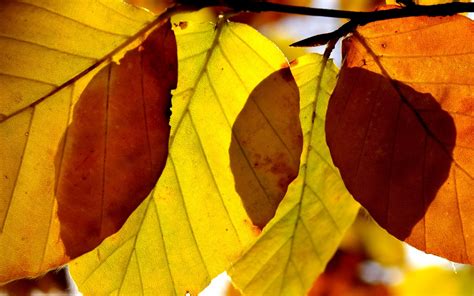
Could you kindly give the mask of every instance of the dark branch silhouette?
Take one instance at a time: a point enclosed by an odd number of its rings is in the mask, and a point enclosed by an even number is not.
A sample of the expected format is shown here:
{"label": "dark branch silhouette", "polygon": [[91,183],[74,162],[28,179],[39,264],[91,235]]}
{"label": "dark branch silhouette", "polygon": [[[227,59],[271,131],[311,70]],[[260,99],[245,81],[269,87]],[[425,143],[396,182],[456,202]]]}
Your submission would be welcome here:
{"label": "dark branch silhouette", "polygon": [[332,32],[313,36],[290,45],[292,46],[301,47],[316,46],[325,44],[332,40],[337,40],[351,32],[359,25],[363,25],[376,21],[417,16],[447,16],[465,12],[474,12],[474,3],[468,3],[456,2],[433,5],[419,5],[415,4],[411,1],[399,1],[402,6],[390,9],[369,12],[351,11],[297,6],[254,0],[206,0],[202,1],[197,4],[192,0],[180,0],[177,5],[178,10],[193,10],[205,7],[224,7],[237,12],[276,12],[321,17],[342,18],[349,19],[349,22]]}

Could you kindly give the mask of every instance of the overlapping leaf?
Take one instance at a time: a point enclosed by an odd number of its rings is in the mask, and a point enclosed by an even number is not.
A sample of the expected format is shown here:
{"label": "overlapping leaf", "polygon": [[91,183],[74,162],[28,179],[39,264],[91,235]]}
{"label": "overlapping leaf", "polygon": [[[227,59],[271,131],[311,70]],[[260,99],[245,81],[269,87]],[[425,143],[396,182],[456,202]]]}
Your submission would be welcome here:
{"label": "overlapping leaf", "polygon": [[276,210],[287,190],[288,184],[297,177],[302,146],[302,137],[299,119],[299,103],[300,99],[297,85],[288,66],[273,73],[255,87],[242,110],[233,125],[233,133],[232,142],[229,150],[231,166],[235,181],[235,187],[253,224],[261,230],[274,215]]}
{"label": "overlapping leaf", "polygon": [[56,156],[56,180],[55,189],[58,206],[58,216],[61,226],[60,234],[68,256],[73,258],[93,249],[105,238],[114,233],[121,227],[128,217],[148,195],[155,184],[164,167],[167,155],[169,131],[169,117],[171,101],[171,90],[176,89],[177,77],[177,55],[175,38],[169,22],[153,31],[139,47],[126,53],[119,64],[112,63],[101,69],[88,85],[75,105],[71,123],[65,132]]}
{"label": "overlapping leaf", "polygon": [[250,27],[240,24],[222,22],[217,26],[211,23],[199,24],[188,22],[177,22],[175,29],[178,45],[179,70],[178,87],[173,96],[169,153],[166,166],[156,186],[148,198],[130,217],[121,230],[104,241],[96,250],[85,255],[71,263],[71,272],[81,291],[87,294],[127,294],[134,293],[170,295],[183,295],[187,292],[195,295],[208,284],[212,278],[227,268],[255,238],[256,232],[235,189],[234,177],[230,167],[229,147],[232,139],[232,124],[244,106],[251,90],[261,81],[287,63],[279,49]]}
{"label": "overlapping leaf", "polygon": [[64,263],[69,259],[59,234],[60,226],[56,212],[57,206],[55,195],[57,171],[55,167],[60,147],[61,140],[72,117],[72,108],[93,72],[125,44],[136,39],[133,34],[143,35],[139,30],[144,30],[153,16],[145,12],[116,1],[92,1],[66,2],[33,0],[29,1],[1,1],[0,6],[0,90],[0,148],[2,155],[0,166],[0,282],[20,277],[33,276]]}
{"label": "overlapping leaf", "polygon": [[474,184],[474,97],[473,93],[474,77],[472,70],[474,66],[474,22],[462,16],[446,17],[421,17],[382,21],[367,25],[358,29],[354,36],[344,42],[346,61],[341,71],[338,84],[330,100],[326,122],[327,138],[334,162],[339,168],[347,188],[368,210],[378,223],[396,237],[409,243],[422,250],[439,255],[458,262],[474,263],[474,224],[470,218],[474,212],[472,200]]}
{"label": "overlapping leaf", "polygon": [[[297,60],[293,71],[300,90],[301,102],[300,120],[303,131],[303,149],[298,177],[292,182],[273,219],[269,222],[256,242],[229,271],[235,284],[246,295],[304,295],[311,286],[317,275],[324,270],[326,264],[335,252],[344,232],[353,221],[358,209],[358,205],[347,192],[337,171],[333,166],[325,140],[323,124],[329,95],[335,84],[337,68],[330,62],[326,68],[322,57],[317,55],[308,55]],[[324,67],[324,76],[320,77],[322,67]]]}

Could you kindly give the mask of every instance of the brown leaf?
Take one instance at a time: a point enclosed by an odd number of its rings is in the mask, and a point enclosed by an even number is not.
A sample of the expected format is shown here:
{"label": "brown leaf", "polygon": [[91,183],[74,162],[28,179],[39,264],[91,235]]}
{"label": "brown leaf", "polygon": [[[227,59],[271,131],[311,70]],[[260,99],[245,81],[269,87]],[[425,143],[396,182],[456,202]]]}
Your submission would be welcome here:
{"label": "brown leaf", "polygon": [[298,88],[289,68],[287,67],[275,72],[262,81],[251,93],[244,107],[234,123],[231,146],[229,150],[231,158],[231,168],[234,175],[236,189],[242,199],[245,208],[254,225],[262,229],[274,215],[279,204],[286,192],[289,184],[298,174],[299,160],[302,149],[302,135],[299,117],[299,97]]}
{"label": "brown leaf", "polygon": [[445,17],[417,17],[377,22],[359,28],[353,36],[344,41],[345,60],[338,83],[329,103],[326,126],[327,140],[334,162],[339,169],[347,187],[356,199],[366,208],[379,224],[395,236],[424,251],[442,256],[454,261],[469,263],[474,263],[474,225],[470,218],[474,212],[472,187],[474,189],[474,106],[472,89],[474,82],[472,71],[474,64],[474,27],[472,21],[462,16]]}
{"label": "brown leaf", "polygon": [[61,237],[64,242],[67,253],[72,259],[96,247],[103,239],[117,231],[133,211],[149,193],[154,186],[164,167],[167,155],[169,131],[170,90],[176,87],[177,71],[176,42],[169,23],[152,32],[141,46],[127,53],[119,64],[111,63],[97,74],[85,89],[74,109],[73,120],[67,130],[59,147],[56,161],[58,212],[61,225]]}

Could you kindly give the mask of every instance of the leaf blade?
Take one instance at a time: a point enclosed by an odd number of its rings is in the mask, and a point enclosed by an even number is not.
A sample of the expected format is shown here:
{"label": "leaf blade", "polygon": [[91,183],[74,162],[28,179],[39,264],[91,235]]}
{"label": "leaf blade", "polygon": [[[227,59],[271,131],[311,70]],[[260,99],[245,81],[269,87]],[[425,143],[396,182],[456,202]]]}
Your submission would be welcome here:
{"label": "leaf blade", "polygon": [[[86,1],[78,3],[60,3],[53,1],[36,1],[5,1],[0,4],[0,47],[4,49],[0,64],[0,86],[2,90],[0,97],[0,114],[1,150],[8,152],[0,167],[2,178],[0,182],[0,250],[0,283],[22,277],[38,275],[63,264],[70,260],[60,236],[60,223],[57,216],[57,205],[55,193],[55,155],[60,146],[61,137],[71,120],[73,107],[87,83],[101,66],[108,63],[126,48],[139,45],[139,40],[152,26],[157,26],[161,19],[152,22],[153,15],[116,1]],[[66,66],[68,58],[73,60],[70,66]],[[95,55],[90,57],[88,50],[92,50]],[[104,33],[110,37],[100,40]],[[89,57],[85,63],[82,55]],[[104,41],[108,42],[107,46],[102,46]],[[47,81],[42,84],[36,80]],[[28,66],[22,62],[31,62]],[[66,28],[68,23],[73,28]],[[74,63],[78,59],[83,62]]]}
{"label": "leaf blade", "polygon": [[[86,293],[104,293],[129,291],[136,288],[146,294],[159,291],[165,294],[196,294],[205,287],[212,278],[227,268],[240,254],[242,248],[255,238],[253,227],[234,188],[228,151],[232,135],[231,125],[243,106],[251,89],[262,79],[286,62],[280,51],[268,40],[252,29],[242,24],[221,23],[216,27],[212,24],[195,24],[188,21],[187,26],[174,26],[178,42],[178,87],[173,96],[172,108],[170,146],[167,164],[152,194],[132,215],[119,232],[108,239],[95,251],[85,255],[71,264],[71,271],[81,290]],[[113,260],[100,260],[103,255],[115,254],[131,244],[126,253]],[[103,273],[108,266],[114,266],[114,272],[105,278]],[[127,267],[134,257],[140,270]],[[146,263],[150,254],[155,254],[156,264]],[[142,277],[143,288],[139,287],[133,278]],[[95,281],[108,281],[103,285],[97,285]],[[229,85],[234,87],[229,92]],[[221,102],[225,98],[226,104]]]}
{"label": "leaf blade", "polygon": [[[322,271],[336,249],[344,231],[349,227],[355,217],[358,207],[346,191],[329,157],[329,151],[321,141],[324,137],[324,129],[318,123],[324,120],[328,97],[335,83],[336,70],[333,64],[329,64],[324,72],[324,78],[319,82],[321,67],[326,67],[321,56],[309,55],[301,58],[292,69],[301,92],[300,119],[304,137],[299,176],[289,185],[288,190],[275,215],[263,231],[260,237],[229,271],[234,283],[243,293],[281,295],[306,293],[317,275]],[[322,226],[318,233],[311,231],[311,227]],[[316,90],[315,84],[321,88]]]}
{"label": "leaf blade", "polygon": [[[341,82],[346,74],[359,81],[353,92],[363,96],[345,97],[343,88],[336,88],[327,127],[329,143],[332,155],[341,171],[347,187],[381,225],[398,238],[404,240],[418,248],[459,262],[470,262],[472,243],[469,238],[472,227],[470,222],[465,218],[472,209],[468,200],[472,194],[466,188],[472,185],[473,167],[471,161],[472,134],[466,131],[471,130],[473,123],[469,116],[472,109],[472,75],[466,72],[472,63],[472,45],[463,38],[472,35],[473,22],[461,16],[433,18],[422,17],[380,22],[359,28],[357,39],[346,41],[347,62],[341,75]],[[351,131],[342,144],[339,137],[350,129],[349,124],[368,135],[366,141]],[[349,114],[358,114],[357,99],[360,103],[361,115],[345,119],[337,110],[347,103]],[[360,178],[354,169],[359,166],[355,163],[360,163]],[[343,149],[345,155],[355,155],[352,160],[342,156]],[[378,90],[372,87],[376,81]],[[383,101],[377,105],[378,97]],[[370,124],[369,116],[374,118]]]}
{"label": "leaf blade", "polygon": [[[34,103],[40,98],[46,96],[83,70],[92,66],[124,42],[151,21],[151,15],[132,7],[123,8],[123,4],[112,1],[59,4],[52,1],[36,1],[32,0],[23,2],[15,1],[2,1],[2,30],[0,39],[2,43],[2,49],[4,53],[0,69],[1,76],[0,85],[7,91],[2,93],[0,111],[3,116],[9,116]],[[119,26],[113,26],[113,19],[118,22]],[[36,65],[29,68],[17,65]],[[90,9],[94,9],[97,15],[90,13]],[[120,14],[114,9],[121,10]],[[134,17],[138,21],[131,21]]]}

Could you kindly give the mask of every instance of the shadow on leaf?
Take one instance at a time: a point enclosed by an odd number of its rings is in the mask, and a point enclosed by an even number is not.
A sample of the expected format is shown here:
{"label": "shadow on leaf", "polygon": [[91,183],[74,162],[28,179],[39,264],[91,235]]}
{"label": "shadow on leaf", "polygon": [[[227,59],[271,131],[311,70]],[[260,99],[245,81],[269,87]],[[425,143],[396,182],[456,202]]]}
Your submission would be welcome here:
{"label": "shadow on leaf", "polygon": [[279,204],[286,192],[288,185],[298,174],[300,156],[302,149],[302,135],[299,117],[299,93],[298,88],[289,68],[282,68],[269,76],[264,80],[253,90],[233,126],[233,136],[229,151],[232,171],[234,175],[236,189],[253,224],[262,229],[274,215]]}
{"label": "shadow on leaf", "polygon": [[327,141],[334,163],[339,169],[346,186],[351,193],[370,213],[379,224],[399,239],[404,240],[417,233],[407,241],[418,247],[426,246],[426,230],[424,225],[425,213],[437,195],[440,188],[446,181],[449,175],[452,163],[452,153],[456,140],[456,128],[453,119],[430,94],[418,92],[406,84],[388,79],[381,75],[359,68],[343,68],[338,83],[330,100],[326,120]]}
{"label": "shadow on leaf", "polygon": [[164,167],[168,151],[170,96],[170,90],[176,87],[177,72],[176,41],[168,23],[155,30],[140,47],[127,53],[119,64],[111,63],[96,74],[82,94],[74,109],[73,119],[62,139],[56,157],[56,193],[58,204],[58,214],[61,225],[61,238],[65,244],[66,252],[72,259],[95,248],[102,240],[119,230],[128,217],[147,196],[155,185]]}

